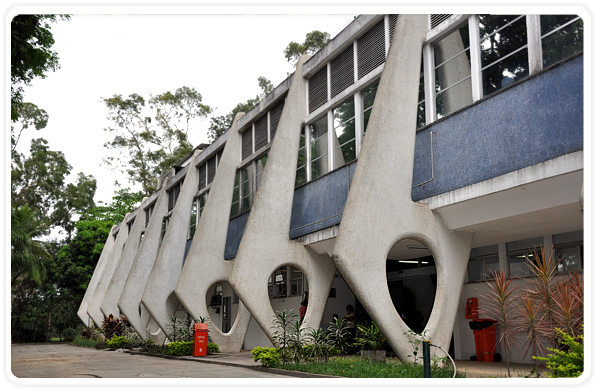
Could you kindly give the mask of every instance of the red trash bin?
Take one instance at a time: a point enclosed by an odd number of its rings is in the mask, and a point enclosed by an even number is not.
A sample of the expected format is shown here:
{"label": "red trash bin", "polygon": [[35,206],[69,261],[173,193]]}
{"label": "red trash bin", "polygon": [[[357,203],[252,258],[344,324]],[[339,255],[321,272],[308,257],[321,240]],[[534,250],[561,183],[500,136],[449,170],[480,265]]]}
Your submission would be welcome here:
{"label": "red trash bin", "polygon": [[193,356],[207,356],[208,331],[208,327],[207,323],[194,323],[194,335],[193,352]]}
{"label": "red trash bin", "polygon": [[479,319],[469,322],[469,324],[474,334],[476,349],[477,361],[486,362],[494,362],[494,356],[496,352],[496,327],[495,325],[496,321],[489,319]]}

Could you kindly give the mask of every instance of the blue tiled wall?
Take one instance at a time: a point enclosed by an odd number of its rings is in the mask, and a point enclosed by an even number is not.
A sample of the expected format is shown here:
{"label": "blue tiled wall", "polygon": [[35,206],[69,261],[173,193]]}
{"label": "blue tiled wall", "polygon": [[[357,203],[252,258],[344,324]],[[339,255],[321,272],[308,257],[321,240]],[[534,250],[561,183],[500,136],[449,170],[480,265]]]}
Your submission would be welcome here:
{"label": "blue tiled wall", "polygon": [[[416,138],[413,186],[431,179],[431,161],[430,132],[436,132],[433,138],[434,180],[413,189],[412,198],[416,201],[463,187],[583,149],[583,57],[579,56],[564,64],[498,93],[419,132]],[[290,230],[290,239],[296,238],[340,223],[356,163],[352,163],[296,189],[293,202]],[[225,256],[226,260],[235,257],[249,213],[230,220]]]}

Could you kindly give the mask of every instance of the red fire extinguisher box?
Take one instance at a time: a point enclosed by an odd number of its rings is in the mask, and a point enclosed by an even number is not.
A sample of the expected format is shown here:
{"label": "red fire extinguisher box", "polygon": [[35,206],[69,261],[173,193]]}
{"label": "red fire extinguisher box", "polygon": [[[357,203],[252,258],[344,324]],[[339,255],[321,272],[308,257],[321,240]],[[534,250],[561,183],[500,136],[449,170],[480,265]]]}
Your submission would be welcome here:
{"label": "red fire extinguisher box", "polygon": [[207,356],[208,331],[208,327],[207,323],[194,323],[194,335],[193,352],[193,356]]}

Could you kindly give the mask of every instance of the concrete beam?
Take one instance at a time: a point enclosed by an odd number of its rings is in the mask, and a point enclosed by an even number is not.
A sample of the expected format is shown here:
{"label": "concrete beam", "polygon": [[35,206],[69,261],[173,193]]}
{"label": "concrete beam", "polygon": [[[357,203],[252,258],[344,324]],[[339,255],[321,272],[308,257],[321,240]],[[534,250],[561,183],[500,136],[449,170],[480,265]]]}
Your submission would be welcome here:
{"label": "concrete beam", "polygon": [[386,259],[391,248],[400,240],[413,238],[429,248],[435,260],[438,279],[435,300],[431,315],[425,328],[432,343],[448,348],[450,341],[471,246],[472,234],[448,231],[441,218],[426,205],[412,202],[411,195],[415,140],[414,124],[416,123],[421,51],[428,28],[427,15],[399,15],[394,36],[383,72],[344,211],[334,249],[334,263],[350,287],[381,330],[398,356],[404,358],[412,353],[412,348],[405,334],[409,329],[398,314],[390,297],[386,275]]}
{"label": "concrete beam", "polygon": [[335,272],[331,258],[326,255],[319,255],[299,242],[289,239],[289,234],[300,134],[305,116],[306,88],[301,69],[308,56],[303,56],[297,65],[275,137],[272,143],[265,169],[263,173],[236,257],[230,281],[231,286],[245,304],[256,321],[268,338],[274,343],[272,324],[275,316],[268,293],[268,281],[273,272],[281,266],[293,266],[301,270],[309,281],[310,299],[303,325],[315,328],[319,327]]}
{"label": "concrete beam", "polygon": [[[236,130],[238,121],[244,113],[238,113],[229,132],[230,136],[225,147],[215,176],[211,185],[210,192],[189,250],[188,255],[175,290],[175,294],[189,314],[195,319],[202,317],[210,317],[206,301],[207,292],[214,283],[229,281],[234,262],[223,260],[227,236],[234,183],[241,144],[241,137]],[[236,318],[231,330],[225,334],[218,328],[210,327],[210,338],[218,345],[221,352],[237,352],[241,350],[251,317],[249,312],[241,301]]]}

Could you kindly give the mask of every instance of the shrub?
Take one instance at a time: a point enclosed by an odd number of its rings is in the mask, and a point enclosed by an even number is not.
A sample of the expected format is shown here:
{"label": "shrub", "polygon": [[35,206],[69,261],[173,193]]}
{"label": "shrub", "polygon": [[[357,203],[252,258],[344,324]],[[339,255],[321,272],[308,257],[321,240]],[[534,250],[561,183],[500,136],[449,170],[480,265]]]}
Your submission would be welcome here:
{"label": "shrub", "polygon": [[113,338],[113,336],[122,336],[125,331],[125,326],[121,319],[117,318],[110,313],[109,316],[104,318],[101,331],[105,338],[108,340]]}
{"label": "shrub", "polygon": [[106,343],[107,347],[111,349],[115,349],[127,347],[128,343],[128,341],[126,337],[122,336],[116,336],[111,339],[106,341]]}
{"label": "shrub", "polygon": [[581,375],[583,371],[583,335],[579,335],[578,337],[574,337],[559,329],[556,330],[560,336],[561,349],[549,348],[547,350],[554,352],[546,357],[533,357],[534,359],[544,361],[547,368],[551,370],[550,378],[573,377],[577,377]]}
{"label": "shrub", "polygon": [[177,356],[192,355],[193,349],[193,341],[184,341],[180,342],[171,342],[168,346],[168,354]]}
{"label": "shrub", "polygon": [[279,348],[255,347],[251,352],[253,355],[254,361],[260,361],[262,366],[267,367],[273,367],[279,364],[281,360],[281,349]]}
{"label": "shrub", "polygon": [[83,338],[87,339],[91,339],[94,333],[94,330],[91,328],[83,328],[80,333]]}
{"label": "shrub", "polygon": [[212,354],[217,353],[219,348],[217,344],[210,342],[208,342],[207,345],[207,354]]}
{"label": "shrub", "polygon": [[357,327],[359,330],[359,336],[357,339],[357,346],[364,350],[380,350],[385,349],[387,343],[385,337],[378,327],[373,321],[369,326],[365,325],[358,325]]}

